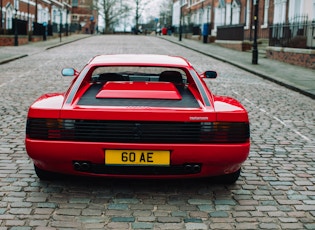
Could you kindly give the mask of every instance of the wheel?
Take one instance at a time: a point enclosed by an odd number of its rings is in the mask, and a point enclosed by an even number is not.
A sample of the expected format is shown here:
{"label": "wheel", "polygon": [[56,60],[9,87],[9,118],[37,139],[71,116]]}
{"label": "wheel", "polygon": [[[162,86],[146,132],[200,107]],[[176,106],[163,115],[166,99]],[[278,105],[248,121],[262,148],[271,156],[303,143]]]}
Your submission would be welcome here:
{"label": "wheel", "polygon": [[58,178],[59,178],[60,175],[56,173],[44,170],[39,168],[35,165],[34,166],[34,167],[37,177],[42,180],[54,180]]}
{"label": "wheel", "polygon": [[241,167],[240,169],[233,173],[220,176],[218,176],[214,178],[215,182],[223,184],[233,184],[237,181],[239,177],[241,172]]}

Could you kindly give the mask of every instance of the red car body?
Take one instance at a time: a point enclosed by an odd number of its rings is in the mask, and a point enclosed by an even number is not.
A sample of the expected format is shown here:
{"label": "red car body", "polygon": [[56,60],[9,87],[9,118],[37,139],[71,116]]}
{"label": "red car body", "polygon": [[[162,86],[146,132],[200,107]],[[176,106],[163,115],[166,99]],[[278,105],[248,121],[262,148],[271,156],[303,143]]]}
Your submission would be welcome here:
{"label": "red car body", "polygon": [[52,93],[43,95],[31,105],[28,112],[25,143],[28,155],[32,158],[37,175],[42,179],[51,179],[58,173],[74,175],[133,178],[188,178],[220,176],[228,183],[233,183],[238,179],[242,163],[247,159],[250,147],[249,122],[247,112],[237,100],[229,97],[213,95],[205,84],[204,79],[216,77],[216,73],[211,70],[199,75],[185,58],[163,55],[102,55],[94,57],[80,72],[71,69],[62,70],[64,75],[75,75],[68,90],[64,93]]}

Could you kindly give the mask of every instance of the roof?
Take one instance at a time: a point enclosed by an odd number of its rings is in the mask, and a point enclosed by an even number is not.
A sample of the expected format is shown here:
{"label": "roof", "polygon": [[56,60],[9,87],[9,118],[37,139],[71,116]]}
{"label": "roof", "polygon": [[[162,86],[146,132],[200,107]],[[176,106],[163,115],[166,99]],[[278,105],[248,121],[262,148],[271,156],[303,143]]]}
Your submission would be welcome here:
{"label": "roof", "polygon": [[120,64],[127,65],[148,65],[175,66],[186,66],[186,67],[190,66],[190,65],[187,60],[181,57],[175,56],[164,55],[142,54],[113,54],[111,55],[101,55],[97,56],[92,59],[91,58],[90,64],[95,64],[95,65],[99,64],[114,65]]}

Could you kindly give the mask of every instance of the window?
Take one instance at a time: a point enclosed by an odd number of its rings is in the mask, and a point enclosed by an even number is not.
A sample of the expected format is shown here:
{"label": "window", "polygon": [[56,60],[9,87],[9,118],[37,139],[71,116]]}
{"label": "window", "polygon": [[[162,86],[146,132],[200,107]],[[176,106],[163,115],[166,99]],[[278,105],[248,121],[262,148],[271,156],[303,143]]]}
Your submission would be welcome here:
{"label": "window", "polygon": [[58,10],[54,9],[52,11],[52,17],[53,15],[52,21],[53,23],[57,21],[56,20],[57,11]]}
{"label": "window", "polygon": [[12,23],[14,15],[13,14],[11,6],[10,8],[9,6],[6,10],[6,28],[8,29],[12,29],[13,25],[12,26],[13,21]]}
{"label": "window", "polygon": [[19,9],[19,0],[14,0],[14,9],[20,10]]}
{"label": "window", "polygon": [[217,26],[220,26],[225,25],[225,2],[222,0],[220,0],[219,3],[219,4],[215,9],[215,18],[214,31],[216,34],[217,28]]}
{"label": "window", "polygon": [[72,7],[78,7],[78,0],[72,0]]}
{"label": "window", "polygon": [[239,2],[234,0],[232,4],[232,24],[239,24],[240,22],[240,6]]}
{"label": "window", "polygon": [[268,26],[268,18],[269,4],[269,0],[265,0],[264,9],[264,15],[262,28],[267,28]]}
{"label": "window", "polygon": [[280,23],[284,23],[285,22],[286,4],[287,0],[275,0],[274,5],[274,24]]}
{"label": "window", "polygon": [[209,23],[210,19],[211,19],[210,14],[211,10],[210,12],[210,6],[207,7],[206,6],[203,10],[202,15],[202,23]]}
{"label": "window", "polygon": [[289,21],[295,21],[299,20],[300,17],[303,16],[303,1],[299,0],[291,0],[289,6]]}
{"label": "window", "polygon": [[245,29],[249,29],[250,23],[250,0],[247,0],[246,5],[245,13],[246,11],[245,20]]}
{"label": "window", "polygon": [[38,23],[42,23],[43,21],[43,9],[41,4],[38,4],[37,9],[38,16],[37,21]]}

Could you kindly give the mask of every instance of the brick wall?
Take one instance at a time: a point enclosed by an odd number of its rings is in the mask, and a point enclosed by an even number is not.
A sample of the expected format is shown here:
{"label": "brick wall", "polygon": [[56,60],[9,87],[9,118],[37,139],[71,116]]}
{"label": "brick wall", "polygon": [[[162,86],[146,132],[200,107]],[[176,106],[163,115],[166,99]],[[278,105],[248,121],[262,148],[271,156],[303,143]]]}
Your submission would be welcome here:
{"label": "brick wall", "polygon": [[[34,36],[34,34],[31,38],[32,43],[33,42],[36,42],[43,41],[43,36]],[[47,37],[47,39],[48,39],[48,38]]]}
{"label": "brick wall", "polygon": [[304,67],[308,68],[315,69],[315,50],[301,49],[292,48],[272,47],[267,47],[266,50],[266,54],[267,58],[287,63]]}
{"label": "brick wall", "polygon": [[[14,35],[9,35],[7,36],[0,36],[0,46],[14,46]],[[18,36],[18,45],[23,45],[28,43],[28,36],[20,36],[22,35]]]}
{"label": "brick wall", "polygon": [[239,51],[242,51],[251,50],[251,46],[252,47],[250,43],[245,41],[235,41],[219,40],[215,40],[215,43],[223,47]]}

